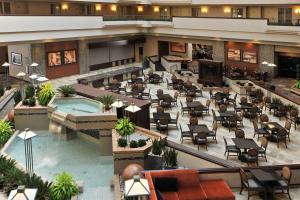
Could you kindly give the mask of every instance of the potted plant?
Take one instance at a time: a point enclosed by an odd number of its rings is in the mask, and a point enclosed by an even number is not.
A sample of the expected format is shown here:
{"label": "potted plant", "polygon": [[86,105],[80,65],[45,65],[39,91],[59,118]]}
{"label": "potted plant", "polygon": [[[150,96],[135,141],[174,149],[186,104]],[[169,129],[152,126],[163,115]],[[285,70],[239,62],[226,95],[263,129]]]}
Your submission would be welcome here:
{"label": "potted plant", "polygon": [[4,95],[5,91],[3,86],[1,84],[0,87],[0,97],[2,97]]}
{"label": "potted plant", "polygon": [[21,100],[22,102],[22,95],[20,90],[17,90],[14,94],[14,96],[13,96],[15,104],[13,105],[17,105]]}
{"label": "potted plant", "polygon": [[75,181],[71,175],[66,172],[62,172],[62,173],[57,175],[54,183],[52,184],[51,189],[51,199],[56,200],[71,200],[71,198],[79,193],[79,190],[77,186]]}
{"label": "potted plant", "polygon": [[96,99],[102,103],[103,104],[104,104],[105,111],[106,110],[110,110],[110,107],[111,105],[114,101],[115,100],[113,96],[111,95],[103,95],[105,96],[100,96],[96,98]]}
{"label": "potted plant", "polygon": [[163,156],[164,164],[164,168],[173,169],[173,168],[177,168],[177,160],[178,152],[174,149],[173,149],[170,148],[165,150]]}
{"label": "potted plant", "polygon": [[142,65],[143,67],[143,69],[145,69],[149,68],[149,62],[148,57],[145,56],[143,59]]}
{"label": "potted plant", "polygon": [[47,83],[42,85],[42,86],[39,92],[38,93],[38,100],[40,104],[40,105],[44,106],[48,106],[47,105],[55,94],[55,92],[54,92],[52,84],[49,82]]}
{"label": "potted plant", "polygon": [[300,81],[299,79],[295,85],[295,87],[296,89],[300,89]]}
{"label": "potted plant", "polygon": [[61,96],[65,97],[69,97],[75,94],[76,92],[73,86],[71,85],[64,85],[60,87],[56,90],[60,93]]}
{"label": "potted plant", "polygon": [[147,163],[147,168],[150,170],[158,170],[162,169],[163,161],[163,153],[162,155],[163,149],[163,142],[162,140],[154,139],[152,142],[152,149],[150,153],[148,154]]}
{"label": "potted plant", "polygon": [[128,119],[130,118],[125,117],[123,118],[122,118],[118,120],[116,125],[115,128],[118,133],[122,138],[126,139],[127,142],[128,140],[128,136],[132,134],[133,132],[134,134],[135,127],[133,123]]}
{"label": "potted plant", "polygon": [[35,89],[33,85],[31,84],[30,84],[26,86],[25,91],[25,99],[29,99],[30,97],[34,97],[35,93]]}

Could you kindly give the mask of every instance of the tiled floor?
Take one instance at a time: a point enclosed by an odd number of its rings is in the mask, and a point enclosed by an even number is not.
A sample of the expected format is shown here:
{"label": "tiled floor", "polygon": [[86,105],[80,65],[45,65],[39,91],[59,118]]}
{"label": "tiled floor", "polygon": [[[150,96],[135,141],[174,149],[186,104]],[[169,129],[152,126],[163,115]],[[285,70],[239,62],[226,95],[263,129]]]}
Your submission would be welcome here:
{"label": "tiled floor", "polygon": [[[264,165],[283,164],[287,163],[291,164],[296,163],[300,163],[300,159],[299,154],[300,150],[298,147],[300,143],[300,129],[295,130],[292,127],[290,137],[292,142],[288,142],[288,148],[285,148],[282,143],[278,149],[276,143],[269,142],[267,153],[268,163],[263,159],[259,159],[259,165]],[[232,139],[229,139],[234,137],[234,131],[229,132],[228,129],[223,127],[219,125],[217,133],[217,137],[218,143],[210,143],[208,146],[208,151],[206,151],[204,147],[200,147],[200,151],[202,151],[220,158],[225,159],[224,152],[225,144],[224,146],[223,136],[228,139],[228,142],[232,143]],[[175,90],[168,90],[166,87],[166,83],[163,83],[159,85],[148,84],[148,86],[151,90],[150,91],[151,95],[155,96],[157,89],[163,89],[165,93],[170,93],[173,97]],[[249,119],[244,118],[244,130],[247,138],[253,138],[253,126]],[[170,126],[168,133],[170,139],[176,142],[180,142],[180,130]],[[187,124],[189,120],[189,115],[185,114],[184,116],[179,115],[179,122],[182,126],[184,131],[188,129]],[[179,97],[178,102],[178,107],[173,107],[172,110],[166,112],[170,112],[172,117],[175,118],[177,113],[181,110],[179,101],[185,102],[185,97]],[[199,124],[207,124],[210,129],[212,129],[212,115],[208,116],[204,116],[204,119],[199,118]],[[275,121],[279,123],[284,126],[285,120],[280,120],[272,115],[267,111],[262,111],[266,114],[268,114],[270,121]],[[199,97],[195,100],[200,101],[204,104],[209,97],[208,90],[203,92],[204,97]],[[197,149],[197,146],[193,145],[191,141],[185,140],[183,144],[194,149]],[[239,164],[246,165],[241,162],[235,157],[230,157],[229,159]],[[151,108],[151,112],[150,117],[152,117],[152,112],[157,111],[155,106]],[[170,79],[171,74],[165,72],[165,76]],[[211,109],[218,110],[214,106],[214,104],[211,104]],[[151,129],[156,130],[156,126],[152,126]],[[187,76],[179,78],[187,79]],[[189,77],[189,79],[193,79],[193,77]],[[232,106],[229,110],[233,110]],[[260,145],[260,140],[257,144]],[[240,98],[238,95],[238,99]]]}

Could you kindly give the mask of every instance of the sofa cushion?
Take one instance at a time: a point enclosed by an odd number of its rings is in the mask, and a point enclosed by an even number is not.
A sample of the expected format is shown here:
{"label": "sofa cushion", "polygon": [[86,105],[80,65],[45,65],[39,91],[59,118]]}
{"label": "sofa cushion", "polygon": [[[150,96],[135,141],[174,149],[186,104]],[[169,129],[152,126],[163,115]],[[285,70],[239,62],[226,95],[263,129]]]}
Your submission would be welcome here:
{"label": "sofa cushion", "polygon": [[177,192],[161,192],[161,194],[163,198],[163,200],[179,200],[179,198]]}
{"label": "sofa cushion", "polygon": [[207,200],[206,195],[202,189],[200,185],[196,186],[195,186],[188,188],[179,188],[178,195],[180,200]]}
{"label": "sofa cushion", "polygon": [[161,192],[177,192],[178,190],[178,183],[176,177],[158,177],[154,179],[154,183],[155,189],[160,191]]}
{"label": "sofa cushion", "polygon": [[200,183],[203,189],[206,194],[208,200],[235,200],[235,196],[226,182],[227,181],[221,180],[202,180],[204,181],[200,181]]}

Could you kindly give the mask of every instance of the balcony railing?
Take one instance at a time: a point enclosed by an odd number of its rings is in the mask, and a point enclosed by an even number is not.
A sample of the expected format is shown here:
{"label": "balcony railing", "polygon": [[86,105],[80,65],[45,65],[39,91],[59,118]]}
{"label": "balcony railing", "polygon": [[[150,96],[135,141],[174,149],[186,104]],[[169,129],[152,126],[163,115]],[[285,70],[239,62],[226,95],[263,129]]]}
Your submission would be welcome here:
{"label": "balcony railing", "polygon": [[103,21],[130,21],[134,20],[149,21],[172,21],[172,17],[168,16],[162,16],[144,15],[119,15],[117,16],[103,16]]}

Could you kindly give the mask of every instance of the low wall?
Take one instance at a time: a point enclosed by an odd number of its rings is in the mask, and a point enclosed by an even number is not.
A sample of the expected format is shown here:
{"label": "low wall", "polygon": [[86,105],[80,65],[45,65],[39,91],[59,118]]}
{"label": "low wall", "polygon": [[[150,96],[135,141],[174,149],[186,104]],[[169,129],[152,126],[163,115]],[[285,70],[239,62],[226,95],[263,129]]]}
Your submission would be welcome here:
{"label": "low wall", "polygon": [[23,130],[26,128],[30,127],[31,130],[48,130],[49,127],[49,123],[47,107],[42,107],[44,106],[37,105],[34,107],[23,106],[21,101],[14,109],[14,113],[15,129],[18,130]]}

